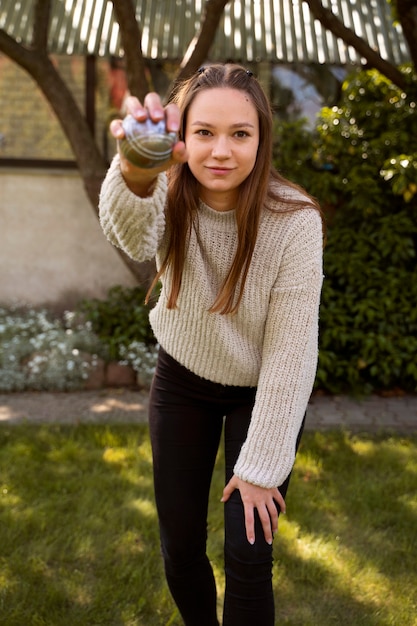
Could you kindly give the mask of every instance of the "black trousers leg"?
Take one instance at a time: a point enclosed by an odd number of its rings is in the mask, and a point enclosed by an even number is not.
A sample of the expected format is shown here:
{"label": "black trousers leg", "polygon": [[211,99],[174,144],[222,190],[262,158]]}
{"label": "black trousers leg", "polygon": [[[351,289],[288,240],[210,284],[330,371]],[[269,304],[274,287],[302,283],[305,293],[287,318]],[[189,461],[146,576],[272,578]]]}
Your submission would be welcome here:
{"label": "black trousers leg", "polygon": [[[216,611],[216,589],[212,569],[206,554],[208,501],[211,479],[225,416],[226,481],[230,478],[241,447],[246,437],[256,393],[254,388],[228,387],[199,378],[187,370],[161,350],[150,396],[149,419],[153,453],[155,494],[160,527],[161,545],[168,585],[186,626],[218,626]],[[223,626],[271,626],[274,622],[274,602],[272,590],[272,547],[265,542],[260,522],[256,519],[256,540],[253,547],[246,540],[243,509],[239,491],[235,491],[225,506],[225,558],[226,588]],[[288,479],[281,490],[284,496],[288,485]]]}
{"label": "black trousers leg", "polygon": [[222,430],[223,418],[221,411],[216,413],[207,406],[193,381],[186,380],[184,369],[162,352],[159,359],[150,398],[149,417],[153,456],[155,494],[160,528],[161,546],[168,585],[186,626],[218,626],[216,611],[216,590],[213,572],[206,553],[208,500],[211,479]]}
{"label": "black trousers leg", "polygon": [[[225,505],[225,558],[226,588],[223,619],[223,626],[273,626],[275,613],[272,580],[273,548],[265,541],[260,520],[255,511],[255,542],[253,546],[247,542],[244,520],[244,508],[239,492],[235,491]],[[225,433],[226,483],[232,476],[234,467],[242,445],[246,438],[252,412],[231,412],[226,418]],[[290,475],[278,489],[285,498],[290,480]],[[300,440],[304,424],[304,420],[297,439],[297,450]]]}

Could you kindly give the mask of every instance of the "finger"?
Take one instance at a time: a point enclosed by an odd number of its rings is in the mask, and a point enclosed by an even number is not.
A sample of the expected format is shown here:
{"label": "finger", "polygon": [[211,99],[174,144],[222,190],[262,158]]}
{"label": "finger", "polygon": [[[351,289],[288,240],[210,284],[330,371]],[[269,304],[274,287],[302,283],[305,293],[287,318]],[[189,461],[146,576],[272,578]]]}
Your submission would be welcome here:
{"label": "finger", "polygon": [[258,507],[258,513],[261,523],[265,540],[271,546],[273,539],[272,521],[270,515],[270,514],[266,506],[262,507]]}
{"label": "finger", "polygon": [[130,96],[126,100],[125,107],[126,105],[126,113],[131,115],[135,118],[140,121],[144,121],[148,117],[148,113],[145,106],[142,105],[138,98]]}
{"label": "finger", "polygon": [[165,109],[166,121],[166,126],[168,131],[177,133],[180,128],[180,112],[178,106],[172,103],[167,105]]}
{"label": "finger", "polygon": [[276,489],[274,494],[273,495],[274,500],[278,503],[280,508],[280,512],[284,514],[286,513],[286,504],[284,499],[278,489]]}
{"label": "finger", "polygon": [[222,494],[221,502],[226,502],[230,497],[233,492],[236,488],[236,487],[234,483],[234,478],[233,476],[226,485],[223,491],[223,496]]}
{"label": "finger", "polygon": [[179,142],[175,144],[175,145],[172,152],[172,160],[176,163],[185,163],[188,159],[188,153],[186,149],[185,145],[183,142]]}
{"label": "finger", "polygon": [[267,504],[267,508],[270,520],[270,524],[271,528],[273,534],[277,532],[278,528],[278,511],[274,501],[273,501],[269,504]]}
{"label": "finger", "polygon": [[245,522],[246,534],[248,542],[252,545],[255,543],[254,515],[254,510],[253,506],[244,506],[245,518]]}
{"label": "finger", "polygon": [[159,121],[165,119],[165,112],[159,95],[154,92],[149,92],[145,97],[144,101],[144,105],[148,113],[150,118],[154,121]]}
{"label": "finger", "polygon": [[231,493],[228,489],[225,488],[223,491],[222,497],[220,501],[223,503],[227,502],[230,497]]}
{"label": "finger", "polygon": [[118,139],[122,139],[125,135],[122,124],[122,120],[118,119],[114,120],[112,120],[109,127],[111,133],[114,138]]}

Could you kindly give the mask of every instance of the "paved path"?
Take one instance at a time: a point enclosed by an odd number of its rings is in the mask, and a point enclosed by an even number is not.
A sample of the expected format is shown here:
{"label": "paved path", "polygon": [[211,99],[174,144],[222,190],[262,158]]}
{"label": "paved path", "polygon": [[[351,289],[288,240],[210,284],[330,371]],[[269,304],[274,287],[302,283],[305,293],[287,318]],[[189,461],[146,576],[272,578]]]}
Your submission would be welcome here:
{"label": "paved path", "polygon": [[[97,391],[88,391],[73,393],[53,393],[45,392],[0,394],[0,423],[17,423],[28,422],[32,423],[47,422],[72,423],[87,422],[147,422],[147,393],[125,389],[105,389]],[[394,431],[406,434],[417,434],[417,395],[410,395],[385,398],[373,396],[360,401],[346,396],[326,396],[314,395],[308,407],[306,428],[310,430],[340,428],[356,432]]]}
{"label": "paved path", "polygon": [[333,396],[329,397],[313,396],[308,407],[307,418],[307,424],[310,429],[324,429],[341,427],[356,432],[366,432],[393,431],[406,434],[417,434],[417,395],[389,397],[371,396],[360,401],[346,396]]}

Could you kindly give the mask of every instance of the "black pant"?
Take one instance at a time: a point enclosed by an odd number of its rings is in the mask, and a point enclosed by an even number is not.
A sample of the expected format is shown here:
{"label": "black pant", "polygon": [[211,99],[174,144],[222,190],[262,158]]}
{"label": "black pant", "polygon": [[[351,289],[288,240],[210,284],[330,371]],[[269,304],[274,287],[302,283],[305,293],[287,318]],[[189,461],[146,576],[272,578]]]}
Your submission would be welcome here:
{"label": "black pant", "polygon": [[[187,370],[161,349],[150,396],[149,417],[153,455],[155,494],[160,527],[161,545],[168,585],[186,626],[218,626],[216,611],[216,589],[212,569],[206,554],[208,498],[213,469],[224,422],[226,482],[232,477],[234,466],[247,433],[256,392],[256,388],[227,386],[204,380]],[[265,541],[259,518],[255,517],[256,542],[252,547],[246,539],[243,508],[239,491],[235,490],[224,506],[225,522],[225,567],[226,583],[223,626],[274,626],[274,603],[272,587],[272,547]],[[289,477],[279,489],[285,498]]]}

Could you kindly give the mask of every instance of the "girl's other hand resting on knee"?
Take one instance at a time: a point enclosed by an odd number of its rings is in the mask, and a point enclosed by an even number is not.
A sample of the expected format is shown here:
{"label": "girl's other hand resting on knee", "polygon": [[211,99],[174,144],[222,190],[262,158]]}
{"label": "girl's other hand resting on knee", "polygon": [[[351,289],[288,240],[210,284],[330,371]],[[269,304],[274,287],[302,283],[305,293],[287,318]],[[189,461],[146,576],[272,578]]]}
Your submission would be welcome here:
{"label": "girl's other hand resting on knee", "polygon": [[243,481],[234,475],[223,490],[222,503],[228,500],[235,489],[239,490],[244,507],[246,534],[249,543],[254,545],[255,539],[254,512],[257,509],[263,530],[265,539],[267,543],[272,544],[273,536],[278,528],[278,511],[275,503],[279,503],[278,504],[282,513],[286,513],[286,507],[284,499],[277,488],[265,488]]}

